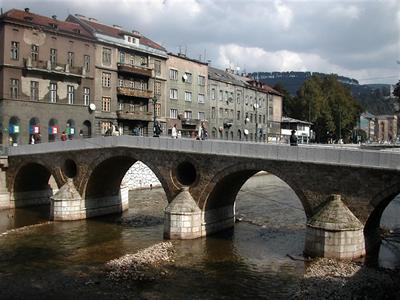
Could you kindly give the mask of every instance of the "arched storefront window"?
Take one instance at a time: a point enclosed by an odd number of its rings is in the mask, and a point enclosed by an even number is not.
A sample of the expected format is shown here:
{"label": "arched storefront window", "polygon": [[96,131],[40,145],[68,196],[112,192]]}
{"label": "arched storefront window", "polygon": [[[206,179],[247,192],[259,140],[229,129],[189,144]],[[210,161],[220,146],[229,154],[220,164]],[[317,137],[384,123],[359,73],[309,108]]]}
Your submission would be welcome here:
{"label": "arched storefront window", "polygon": [[40,142],[40,123],[38,118],[34,117],[30,119],[29,124],[29,143],[32,144]]}
{"label": "arched storefront window", "polygon": [[[83,124],[82,133],[83,137],[87,138],[91,137],[92,128],[91,123],[91,122],[87,120],[83,122]],[[81,136],[81,133],[80,134]]]}
{"label": "arched storefront window", "polygon": [[67,122],[66,129],[66,133],[68,137],[68,139],[73,139],[75,136],[76,132],[75,125],[75,121],[71,119],[70,118]]}
{"label": "arched storefront window", "polygon": [[18,145],[19,141],[20,133],[20,120],[18,117],[14,116],[10,118],[8,127],[9,139],[9,145],[14,146]]}
{"label": "arched storefront window", "polygon": [[57,136],[59,133],[59,129],[58,120],[54,119],[52,119],[49,121],[48,132],[48,140],[49,142],[53,142],[56,141],[57,137]]}

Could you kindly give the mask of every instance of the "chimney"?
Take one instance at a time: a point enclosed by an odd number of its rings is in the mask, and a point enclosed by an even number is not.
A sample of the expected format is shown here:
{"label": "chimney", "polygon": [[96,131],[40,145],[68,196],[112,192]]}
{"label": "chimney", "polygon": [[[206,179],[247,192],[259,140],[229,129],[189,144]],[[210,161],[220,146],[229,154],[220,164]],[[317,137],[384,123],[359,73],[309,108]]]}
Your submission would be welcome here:
{"label": "chimney", "polygon": [[57,16],[56,15],[52,15],[52,19],[57,20]]}
{"label": "chimney", "polygon": [[30,10],[29,8],[25,8],[24,10],[27,14],[28,12],[29,14]]}

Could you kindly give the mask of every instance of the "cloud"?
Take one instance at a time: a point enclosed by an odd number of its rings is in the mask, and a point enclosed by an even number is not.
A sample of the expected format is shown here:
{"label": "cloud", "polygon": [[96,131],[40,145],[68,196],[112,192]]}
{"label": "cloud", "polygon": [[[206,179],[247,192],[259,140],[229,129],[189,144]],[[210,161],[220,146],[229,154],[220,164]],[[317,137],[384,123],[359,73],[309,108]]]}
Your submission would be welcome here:
{"label": "cloud", "polygon": [[268,71],[307,71],[316,72],[333,73],[361,80],[367,83],[371,82],[370,80],[384,79],[388,80],[392,77],[387,74],[393,74],[390,69],[375,67],[367,68],[351,69],[331,63],[327,58],[322,57],[318,54],[314,53],[309,53],[295,52],[287,50],[282,50],[271,52],[265,51],[264,49],[255,47],[245,47],[233,44],[219,46],[219,55],[216,64],[222,68],[228,67],[233,68],[239,67],[243,70],[244,68],[247,72]]}

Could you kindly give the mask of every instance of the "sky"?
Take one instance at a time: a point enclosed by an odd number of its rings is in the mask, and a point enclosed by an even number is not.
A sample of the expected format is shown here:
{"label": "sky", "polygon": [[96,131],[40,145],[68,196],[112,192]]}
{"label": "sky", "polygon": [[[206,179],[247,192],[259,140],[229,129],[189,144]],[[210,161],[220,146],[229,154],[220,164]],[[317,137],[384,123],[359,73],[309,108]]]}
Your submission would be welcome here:
{"label": "sky", "polygon": [[147,37],[161,44],[170,52],[176,53],[181,52],[192,58],[210,61],[211,66],[223,69],[230,68],[244,72],[303,71],[333,73],[357,79],[361,84],[378,83],[397,83],[400,79],[400,0],[292,0],[288,1],[280,0],[67,0],[0,0],[0,6],[4,11],[14,8],[22,9],[29,7],[31,12],[48,16],[56,15],[60,19],[64,19],[70,14],[79,14],[95,18],[103,23],[120,25],[127,30],[137,30]]}

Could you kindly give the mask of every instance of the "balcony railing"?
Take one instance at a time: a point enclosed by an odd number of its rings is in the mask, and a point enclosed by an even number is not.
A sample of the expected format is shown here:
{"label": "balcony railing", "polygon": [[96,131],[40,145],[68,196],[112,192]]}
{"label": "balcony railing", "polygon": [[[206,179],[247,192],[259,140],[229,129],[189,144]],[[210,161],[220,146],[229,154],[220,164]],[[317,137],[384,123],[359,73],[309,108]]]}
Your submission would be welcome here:
{"label": "balcony railing", "polygon": [[29,57],[24,60],[24,65],[26,69],[31,70],[49,73],[58,74],[66,76],[85,77],[86,75],[86,71],[84,68],[80,67],[71,66],[68,64],[53,63],[49,60],[45,61],[38,60],[34,61]]}
{"label": "balcony railing", "polygon": [[152,121],[153,117],[153,113],[152,112],[140,111],[132,111],[121,109],[123,110],[118,110],[116,111],[118,120],[119,119],[126,120],[131,120],[150,121],[148,122]]}
{"label": "balcony railing", "polygon": [[202,121],[198,119],[186,118],[181,118],[182,125],[196,125],[200,124],[200,121]]}
{"label": "balcony railing", "polygon": [[152,69],[146,67],[138,66],[133,65],[129,64],[118,63],[117,65],[118,67],[118,71],[121,72],[139,75],[147,77],[151,77],[152,75]]}
{"label": "balcony railing", "polygon": [[133,88],[123,87],[117,87],[117,94],[120,95],[134,97],[144,98],[148,99],[152,97],[153,95],[153,91],[147,90],[142,90]]}

